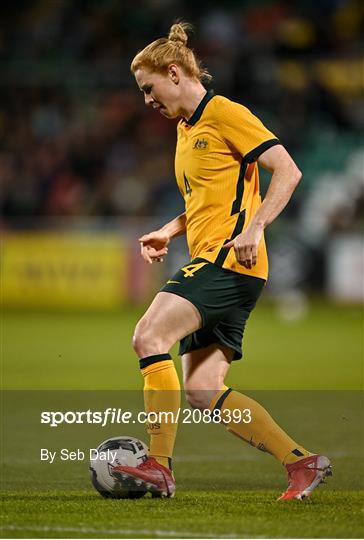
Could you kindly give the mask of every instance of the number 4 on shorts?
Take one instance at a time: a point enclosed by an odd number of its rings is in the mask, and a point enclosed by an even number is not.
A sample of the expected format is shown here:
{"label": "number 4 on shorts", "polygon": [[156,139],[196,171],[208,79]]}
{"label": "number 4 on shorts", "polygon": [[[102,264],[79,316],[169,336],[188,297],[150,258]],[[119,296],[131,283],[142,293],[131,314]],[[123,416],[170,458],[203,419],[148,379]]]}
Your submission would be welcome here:
{"label": "number 4 on shorts", "polygon": [[207,264],[209,264],[206,262],[200,262],[202,263],[190,264],[181,268],[182,269],[180,270],[185,272],[183,277],[193,277],[196,272],[201,268]]}

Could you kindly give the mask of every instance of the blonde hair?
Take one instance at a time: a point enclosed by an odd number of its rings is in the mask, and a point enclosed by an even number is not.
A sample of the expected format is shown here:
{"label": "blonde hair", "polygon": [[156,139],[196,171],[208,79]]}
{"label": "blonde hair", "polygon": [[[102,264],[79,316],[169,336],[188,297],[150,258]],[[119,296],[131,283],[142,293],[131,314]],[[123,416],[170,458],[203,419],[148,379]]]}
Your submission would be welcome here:
{"label": "blonde hair", "polygon": [[202,81],[209,82],[212,78],[207,69],[203,68],[200,62],[196,57],[192,49],[187,46],[188,36],[187,31],[192,30],[192,26],[188,22],[178,21],[171,26],[168,37],[158,39],[148,45],[135,56],[131,64],[131,70],[134,74],[139,68],[145,68],[151,71],[166,74],[170,64],[175,64],[181,67],[187,76]]}

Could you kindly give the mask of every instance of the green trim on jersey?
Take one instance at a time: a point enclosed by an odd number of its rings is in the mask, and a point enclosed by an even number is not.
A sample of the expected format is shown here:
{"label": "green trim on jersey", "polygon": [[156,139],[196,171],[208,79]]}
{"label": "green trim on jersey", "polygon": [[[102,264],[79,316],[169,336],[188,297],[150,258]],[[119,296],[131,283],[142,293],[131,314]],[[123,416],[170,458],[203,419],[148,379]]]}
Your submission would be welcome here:
{"label": "green trim on jersey", "polygon": [[215,95],[213,90],[212,89],[208,91],[207,91],[205,95],[202,99],[197,108],[189,120],[185,120],[187,124],[192,126],[195,125],[200,118],[207,104],[214,96]]}

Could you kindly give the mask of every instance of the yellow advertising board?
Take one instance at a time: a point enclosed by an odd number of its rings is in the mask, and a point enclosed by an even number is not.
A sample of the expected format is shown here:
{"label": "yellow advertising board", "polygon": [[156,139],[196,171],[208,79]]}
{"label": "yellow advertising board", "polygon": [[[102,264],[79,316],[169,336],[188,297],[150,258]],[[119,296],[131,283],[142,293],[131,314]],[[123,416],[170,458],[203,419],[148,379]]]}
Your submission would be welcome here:
{"label": "yellow advertising board", "polygon": [[115,233],[90,234],[72,233],[8,233],[1,240],[1,300],[3,306],[16,307],[47,307],[85,309],[92,308],[106,309],[119,306],[125,298],[127,277],[125,247],[121,238]]}

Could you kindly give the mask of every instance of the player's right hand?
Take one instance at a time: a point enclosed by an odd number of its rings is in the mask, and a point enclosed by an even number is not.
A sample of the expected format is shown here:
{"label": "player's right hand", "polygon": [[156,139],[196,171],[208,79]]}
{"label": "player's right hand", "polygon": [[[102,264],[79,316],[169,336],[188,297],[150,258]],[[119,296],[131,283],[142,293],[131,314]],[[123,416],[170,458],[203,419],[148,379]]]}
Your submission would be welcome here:
{"label": "player's right hand", "polygon": [[150,264],[154,262],[163,262],[163,256],[167,255],[168,251],[168,246],[170,239],[168,235],[162,230],[157,230],[159,231],[154,231],[139,238],[139,242],[141,247],[141,255],[146,262]]}

